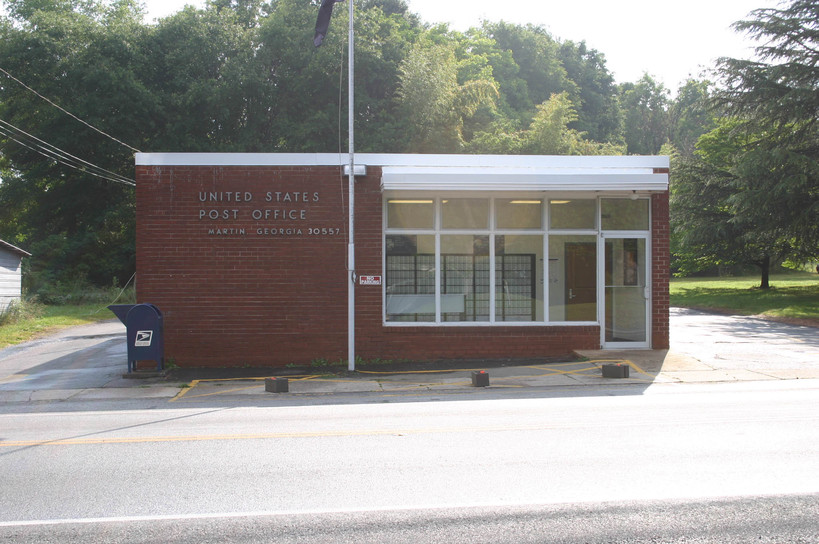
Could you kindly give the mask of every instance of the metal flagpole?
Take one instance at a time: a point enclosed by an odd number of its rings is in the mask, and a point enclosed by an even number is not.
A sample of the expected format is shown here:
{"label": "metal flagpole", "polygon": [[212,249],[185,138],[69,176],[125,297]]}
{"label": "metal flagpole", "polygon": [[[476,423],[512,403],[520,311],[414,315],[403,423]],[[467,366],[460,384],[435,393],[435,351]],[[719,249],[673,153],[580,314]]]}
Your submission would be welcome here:
{"label": "metal flagpole", "polygon": [[355,188],[354,155],[354,26],[354,0],[348,0],[349,23],[348,42],[348,128],[349,162],[348,191],[349,195],[348,260],[349,275],[348,284],[348,371],[355,371],[355,287],[356,283],[354,229],[354,192]]}

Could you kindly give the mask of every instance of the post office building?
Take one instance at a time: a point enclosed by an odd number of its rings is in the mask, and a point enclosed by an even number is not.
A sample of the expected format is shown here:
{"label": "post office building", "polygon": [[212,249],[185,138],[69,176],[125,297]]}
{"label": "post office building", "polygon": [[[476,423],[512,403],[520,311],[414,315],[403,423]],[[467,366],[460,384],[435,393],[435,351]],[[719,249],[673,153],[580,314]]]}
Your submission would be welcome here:
{"label": "post office building", "polygon": [[577,349],[668,348],[669,261],[668,158],[637,156],[590,157],[356,154],[353,234],[355,270],[349,268],[347,154],[202,154],[148,153],[136,155],[137,203],[137,294],[139,301],[155,304],[164,314],[166,358],[181,366],[277,366],[347,358],[348,284],[354,280],[355,354],[363,360],[520,359],[566,355]]}

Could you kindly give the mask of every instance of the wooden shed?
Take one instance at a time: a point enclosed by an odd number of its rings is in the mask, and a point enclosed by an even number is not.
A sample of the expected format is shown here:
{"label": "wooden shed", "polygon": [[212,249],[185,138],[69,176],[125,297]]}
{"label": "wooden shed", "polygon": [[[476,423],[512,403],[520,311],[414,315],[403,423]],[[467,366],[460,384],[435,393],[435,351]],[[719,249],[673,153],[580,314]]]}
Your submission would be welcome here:
{"label": "wooden shed", "polygon": [[0,240],[0,312],[4,311],[12,302],[21,298],[21,282],[22,276],[21,263],[23,257],[30,257],[29,253],[7,242]]}

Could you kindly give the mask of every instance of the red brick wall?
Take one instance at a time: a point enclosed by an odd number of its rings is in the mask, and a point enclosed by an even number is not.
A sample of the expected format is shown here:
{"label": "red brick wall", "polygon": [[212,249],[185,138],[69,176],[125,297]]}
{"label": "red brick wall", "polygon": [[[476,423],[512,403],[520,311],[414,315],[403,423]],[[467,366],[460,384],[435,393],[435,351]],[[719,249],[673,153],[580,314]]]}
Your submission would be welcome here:
{"label": "red brick wall", "polygon": [[[165,326],[165,356],[180,366],[258,366],[308,362],[316,357],[341,356],[346,346],[346,209],[341,201],[339,168],[189,167],[137,167],[137,300],[156,304],[163,313]],[[222,192],[225,199],[227,192],[240,192],[240,201],[200,202],[199,193]],[[293,213],[296,219],[253,219],[254,210]],[[274,236],[259,229],[293,229]],[[291,202],[278,202],[276,192],[287,194]],[[209,234],[210,229],[228,229],[226,234]],[[220,219],[210,220],[210,210],[217,210]],[[307,194],[307,203],[293,202],[297,197],[300,201]],[[221,218],[225,209],[229,219]]]}
{"label": "red brick wall", "polygon": [[669,345],[669,311],[670,299],[669,292],[670,258],[669,200],[669,192],[652,195],[652,271],[652,312],[651,344],[653,349],[667,349]]}
{"label": "red brick wall", "polygon": [[[338,167],[167,167],[137,166],[137,298],[158,305],[165,318],[165,358],[181,366],[254,366],[306,364],[315,359],[347,359],[346,182]],[[598,326],[458,326],[452,327],[384,326],[382,322],[382,286],[356,286],[356,353],[364,359],[521,358],[567,354],[574,349],[599,349],[600,333]],[[356,182],[356,267],[359,275],[382,275],[382,200],[379,168],[368,167],[368,176]],[[668,346],[668,194],[653,195],[653,312],[652,339],[655,349]],[[199,195],[222,192],[223,201],[202,203]],[[265,228],[292,229],[276,236],[258,232]],[[295,219],[275,219],[275,210],[284,211]],[[276,193],[291,195],[290,202],[277,202]],[[252,217],[269,210],[269,219]],[[225,233],[208,234],[211,229],[226,229]],[[324,234],[321,229],[332,229],[332,234]],[[210,220],[211,209],[218,217]]]}

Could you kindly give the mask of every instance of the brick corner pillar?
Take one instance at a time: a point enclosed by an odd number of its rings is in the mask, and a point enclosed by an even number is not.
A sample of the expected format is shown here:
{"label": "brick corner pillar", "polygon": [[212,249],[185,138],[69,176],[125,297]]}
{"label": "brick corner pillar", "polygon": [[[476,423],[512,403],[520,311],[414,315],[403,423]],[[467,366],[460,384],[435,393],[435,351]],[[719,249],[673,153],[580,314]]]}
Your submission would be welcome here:
{"label": "brick corner pillar", "polygon": [[652,265],[651,269],[652,291],[651,329],[652,333],[651,342],[652,349],[668,349],[670,336],[669,319],[670,296],[669,291],[670,269],[670,232],[669,191],[652,195]]}

